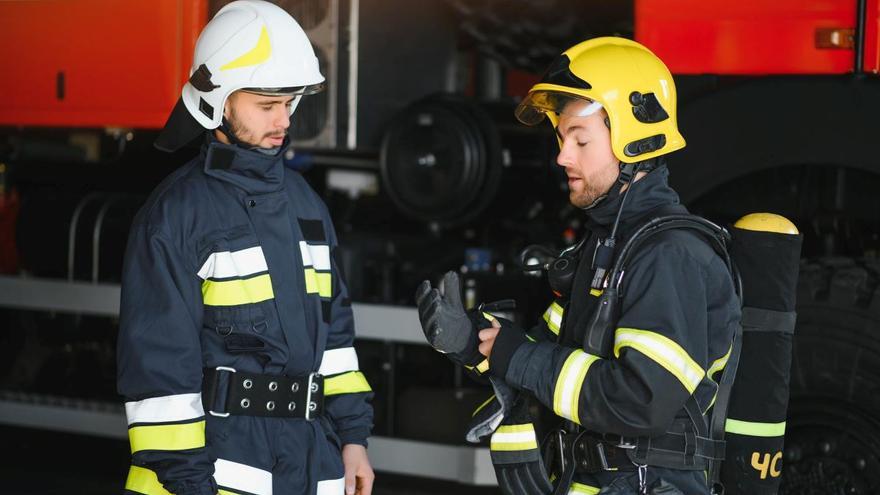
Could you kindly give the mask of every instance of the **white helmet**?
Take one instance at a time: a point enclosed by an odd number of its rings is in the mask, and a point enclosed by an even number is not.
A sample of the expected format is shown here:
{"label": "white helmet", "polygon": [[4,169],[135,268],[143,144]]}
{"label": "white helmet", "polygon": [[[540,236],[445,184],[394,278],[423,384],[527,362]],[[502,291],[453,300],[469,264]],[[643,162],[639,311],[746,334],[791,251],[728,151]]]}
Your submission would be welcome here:
{"label": "white helmet", "polygon": [[189,80],[184,85],[181,96],[155,146],[173,152],[206,130],[214,129],[221,126],[226,99],[235,91],[245,89],[252,92],[276,96],[281,95],[296,96],[289,109],[292,115],[302,95],[315,93],[323,89],[324,79],[312,46],[302,28],[286,11],[274,4],[260,0],[238,0],[225,5],[205,27],[197,41]]}

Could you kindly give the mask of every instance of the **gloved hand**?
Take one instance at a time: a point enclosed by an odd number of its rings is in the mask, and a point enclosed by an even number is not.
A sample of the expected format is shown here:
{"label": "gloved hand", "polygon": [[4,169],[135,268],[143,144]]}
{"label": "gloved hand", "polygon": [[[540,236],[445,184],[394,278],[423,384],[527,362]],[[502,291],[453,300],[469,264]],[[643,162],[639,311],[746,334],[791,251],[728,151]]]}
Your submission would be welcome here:
{"label": "gloved hand", "polygon": [[443,276],[443,293],[437,288],[432,288],[430,281],[426,280],[421,283],[416,292],[415,298],[423,331],[429,343],[438,351],[445,354],[454,362],[469,367],[475,367],[486,359],[478,350],[479,341],[477,333],[480,329],[492,326],[478,311],[466,312],[462,304],[459,279],[457,273],[450,271]]}

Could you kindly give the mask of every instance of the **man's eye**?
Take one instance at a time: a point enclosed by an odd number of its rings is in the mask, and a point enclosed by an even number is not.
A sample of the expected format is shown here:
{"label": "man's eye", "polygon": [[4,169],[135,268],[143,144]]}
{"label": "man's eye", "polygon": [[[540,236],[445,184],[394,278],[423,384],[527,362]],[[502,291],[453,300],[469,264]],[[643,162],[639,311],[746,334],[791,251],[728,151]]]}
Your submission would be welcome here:
{"label": "man's eye", "polygon": [[583,147],[590,143],[588,142],[579,142],[579,141],[575,143],[580,147]]}
{"label": "man's eye", "polygon": [[261,106],[262,110],[267,111],[269,111],[273,108],[270,106]]}

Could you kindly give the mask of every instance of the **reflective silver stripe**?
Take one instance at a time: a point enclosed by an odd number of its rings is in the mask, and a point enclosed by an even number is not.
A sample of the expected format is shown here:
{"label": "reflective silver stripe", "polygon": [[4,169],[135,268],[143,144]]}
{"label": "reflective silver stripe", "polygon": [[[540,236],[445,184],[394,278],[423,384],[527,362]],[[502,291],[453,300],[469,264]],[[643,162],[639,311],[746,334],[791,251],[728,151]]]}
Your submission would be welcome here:
{"label": "reflective silver stripe", "polygon": [[311,266],[318,270],[328,271],[331,269],[330,258],[330,253],[329,246],[325,245],[310,245],[304,241],[300,241],[299,245],[304,266]]}
{"label": "reflective silver stripe", "polygon": [[198,276],[204,280],[209,278],[220,279],[235,277],[242,277],[267,271],[268,267],[261,247],[257,246],[233,252],[228,251],[211,253],[199,271]]}
{"label": "reflective silver stripe", "polygon": [[359,370],[359,364],[357,355],[354,346],[330,350],[326,350],[323,355],[319,373],[326,376],[339,374],[340,373]]}
{"label": "reflective silver stripe", "polygon": [[317,485],[317,495],[344,495],[344,478],[339,479],[319,481]]}
{"label": "reflective silver stripe", "polygon": [[538,447],[536,435],[532,424],[521,424],[519,425],[502,425],[498,429],[491,437],[490,448],[494,451],[512,451],[537,449]]}
{"label": "reflective silver stripe", "polygon": [[217,459],[215,463],[215,470],[214,477],[219,487],[236,491],[242,491],[258,495],[272,495],[272,474],[267,471],[243,464],[221,459]]}
{"label": "reflective silver stripe", "polygon": [[128,425],[139,423],[159,423],[189,420],[205,416],[200,393],[182,394],[150,398],[139,401],[125,402],[125,408]]}
{"label": "reflective silver stripe", "polygon": [[554,302],[547,308],[544,314],[544,319],[547,323],[551,331],[558,335],[561,324],[564,310],[558,303]]}
{"label": "reflective silver stripe", "polygon": [[564,417],[579,424],[578,404],[582,386],[591,365],[601,358],[579,350],[574,350],[567,358],[558,376],[554,390],[554,401],[553,408],[557,415]]}
{"label": "reflective silver stripe", "polygon": [[705,372],[689,355],[684,349],[672,340],[660,334],[645,330],[626,328],[618,328],[615,335],[614,355],[619,358],[621,348],[630,347],[638,351],[664,368],[676,377],[683,385],[689,393],[693,393],[699,384],[705,376]]}

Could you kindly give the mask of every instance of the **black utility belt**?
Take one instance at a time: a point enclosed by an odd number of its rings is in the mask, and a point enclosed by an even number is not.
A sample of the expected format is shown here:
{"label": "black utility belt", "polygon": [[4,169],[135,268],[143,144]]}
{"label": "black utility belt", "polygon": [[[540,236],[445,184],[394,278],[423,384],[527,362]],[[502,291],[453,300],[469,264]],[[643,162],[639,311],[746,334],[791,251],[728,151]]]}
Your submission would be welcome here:
{"label": "black utility belt", "polygon": [[221,417],[233,415],[313,419],[323,414],[324,402],[323,376],[317,373],[294,377],[280,376],[243,372],[230,367],[219,366],[205,369],[203,373],[202,399],[204,408],[211,415]]}
{"label": "black utility belt", "polygon": [[639,464],[650,465],[657,465],[669,468],[685,470],[703,470],[707,468],[709,460],[723,460],[724,442],[716,442],[709,439],[684,434],[670,433],[649,438],[629,438],[612,435],[601,435],[585,431],[570,440],[573,444],[571,450],[574,460],[576,472],[591,474],[604,471],[624,471],[636,469]]}

